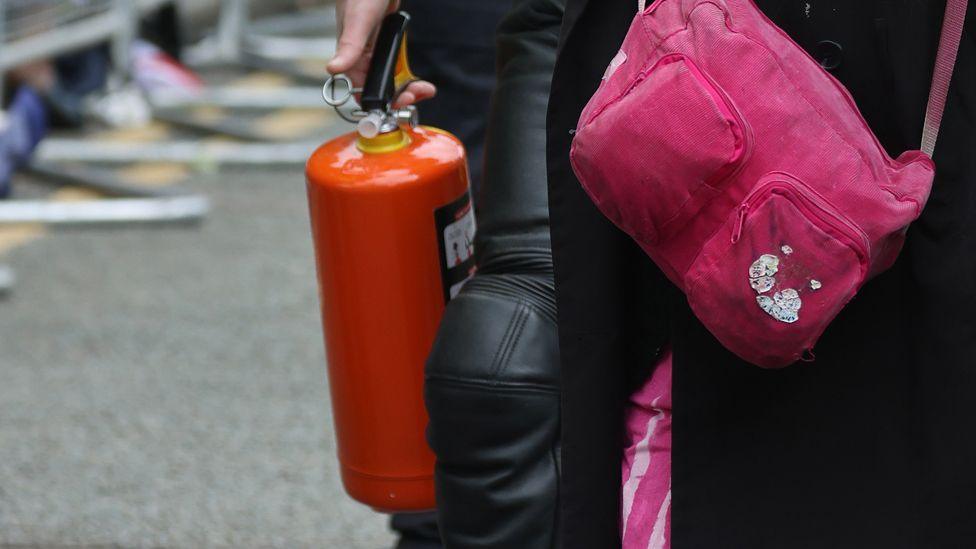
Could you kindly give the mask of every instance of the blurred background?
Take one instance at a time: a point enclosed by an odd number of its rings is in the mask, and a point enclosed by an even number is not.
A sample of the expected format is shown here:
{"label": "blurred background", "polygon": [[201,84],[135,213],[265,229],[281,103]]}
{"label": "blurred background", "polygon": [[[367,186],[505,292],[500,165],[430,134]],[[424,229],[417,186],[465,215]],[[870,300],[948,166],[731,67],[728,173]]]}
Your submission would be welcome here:
{"label": "blurred background", "polygon": [[3,80],[0,128],[0,284],[0,546],[48,547],[245,546],[380,548],[394,543],[385,518],[345,496],[338,480],[302,167],[314,146],[352,128],[321,102],[325,60],[334,52],[334,8],[325,0],[0,0],[0,74]]}

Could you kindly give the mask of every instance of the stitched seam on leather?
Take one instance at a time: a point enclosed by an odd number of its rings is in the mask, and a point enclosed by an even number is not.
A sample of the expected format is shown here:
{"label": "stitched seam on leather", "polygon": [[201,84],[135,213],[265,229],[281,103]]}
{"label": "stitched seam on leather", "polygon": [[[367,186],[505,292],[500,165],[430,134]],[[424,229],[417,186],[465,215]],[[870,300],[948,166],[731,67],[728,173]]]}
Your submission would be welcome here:
{"label": "stitched seam on leather", "polygon": [[500,367],[500,363],[504,360],[504,355],[508,348],[508,340],[512,337],[513,327],[517,322],[520,316],[521,308],[517,308],[511,315],[500,343],[493,356],[491,367],[489,374],[491,377],[495,377]]}
{"label": "stitched seam on leather", "polygon": [[512,356],[519,343],[521,336],[524,332],[524,328],[527,322],[529,312],[527,308],[524,304],[520,304],[517,310],[518,319],[513,328],[513,336],[508,342],[507,348],[505,351],[503,360],[498,366],[497,370],[492,375],[497,378],[505,372]]}
{"label": "stitched seam on leather", "polygon": [[[551,255],[551,248],[535,247],[519,247],[515,249],[511,246],[500,243],[506,240],[506,237],[486,237],[478,257],[478,274],[496,275],[501,274],[530,275],[553,275],[553,269]],[[501,251],[494,248],[504,248]]]}
{"label": "stitched seam on leather", "polygon": [[478,295],[486,297],[505,297],[514,299],[517,303],[526,307],[534,312],[546,320],[551,324],[556,325],[556,319],[555,311],[550,311],[545,308],[541,307],[530,301],[525,300],[516,290],[504,291],[500,291],[496,288],[487,288],[483,287],[471,288],[467,284],[463,291],[468,295]]}
{"label": "stitched seam on leather", "polygon": [[534,392],[558,395],[560,390],[555,386],[542,384],[526,382],[495,381],[468,379],[441,374],[426,375],[426,382],[441,385],[451,386],[456,388],[477,389],[482,389],[489,388],[495,391],[505,392],[508,391],[521,393],[528,392]]}

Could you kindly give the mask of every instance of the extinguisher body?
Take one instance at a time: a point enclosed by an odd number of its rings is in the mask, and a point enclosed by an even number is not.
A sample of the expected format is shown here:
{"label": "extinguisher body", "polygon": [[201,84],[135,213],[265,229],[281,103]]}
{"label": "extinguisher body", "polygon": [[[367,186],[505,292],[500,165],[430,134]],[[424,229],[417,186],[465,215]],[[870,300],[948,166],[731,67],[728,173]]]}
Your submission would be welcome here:
{"label": "extinguisher body", "polygon": [[458,273],[473,265],[472,250],[458,248],[458,235],[473,239],[474,223],[464,148],[454,136],[435,128],[406,127],[369,141],[352,132],[324,144],[313,153],[305,167],[327,357],[327,366],[340,467],[344,488],[353,498],[384,512],[434,509],[433,455],[424,438],[427,417],[423,402],[423,368],[452,286],[457,288],[470,273]]}

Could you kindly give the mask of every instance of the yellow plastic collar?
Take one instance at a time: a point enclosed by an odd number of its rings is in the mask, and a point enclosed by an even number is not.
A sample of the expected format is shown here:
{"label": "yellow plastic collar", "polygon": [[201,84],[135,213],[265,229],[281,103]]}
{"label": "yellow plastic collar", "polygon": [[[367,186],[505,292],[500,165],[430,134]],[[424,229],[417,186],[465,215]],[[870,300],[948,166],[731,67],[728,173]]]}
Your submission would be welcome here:
{"label": "yellow plastic collar", "polygon": [[358,136],[356,144],[358,149],[364,153],[373,154],[380,154],[392,152],[404,148],[410,144],[411,140],[408,134],[398,127],[396,130],[379,134],[372,138],[365,138]]}

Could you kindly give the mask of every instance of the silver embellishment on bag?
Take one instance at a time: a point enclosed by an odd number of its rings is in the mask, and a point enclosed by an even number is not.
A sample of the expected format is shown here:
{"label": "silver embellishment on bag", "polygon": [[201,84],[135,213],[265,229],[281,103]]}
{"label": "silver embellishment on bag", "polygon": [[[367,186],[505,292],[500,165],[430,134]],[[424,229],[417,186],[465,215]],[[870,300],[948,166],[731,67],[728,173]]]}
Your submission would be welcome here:
{"label": "silver embellishment on bag", "polygon": [[[799,320],[799,311],[802,307],[802,300],[797,289],[788,288],[774,293],[772,297],[764,295],[775,287],[777,282],[774,275],[779,271],[780,258],[772,254],[763,254],[750,265],[749,272],[749,280],[750,286],[758,295],[756,299],[758,304],[762,310],[778,321],[791,324]],[[817,280],[810,280],[810,287],[814,290],[821,288],[821,283]],[[793,249],[787,245],[783,245],[781,251],[786,255],[793,254]]]}
{"label": "silver embellishment on bag", "polygon": [[809,283],[810,288],[814,291],[818,290],[822,287],[822,283],[818,280],[814,279],[811,279]]}
{"label": "silver embellishment on bag", "polygon": [[802,305],[802,301],[799,296],[797,290],[790,288],[774,294],[774,300],[776,304],[784,308],[798,311]]}
{"label": "silver embellishment on bag", "polygon": [[757,303],[765,312],[778,321],[786,323],[793,323],[797,321],[799,317],[798,313],[802,305],[802,301],[798,293],[795,289],[790,288],[775,293],[771,299],[769,296],[761,295],[757,297]]}
{"label": "silver embellishment on bag", "polygon": [[766,276],[771,276],[775,275],[778,269],[780,259],[777,256],[769,254],[764,254],[754,261],[749,270],[749,278],[756,278]]}
{"label": "silver embellishment on bag", "polygon": [[749,270],[749,277],[750,287],[760,295],[769,291],[775,286],[776,282],[774,275],[778,272],[779,260],[777,256],[769,254],[765,254],[752,263]]}
{"label": "silver embellishment on bag", "polygon": [[750,285],[754,291],[760,294],[765,293],[772,289],[776,282],[775,277],[767,276],[758,277],[750,279]]}

